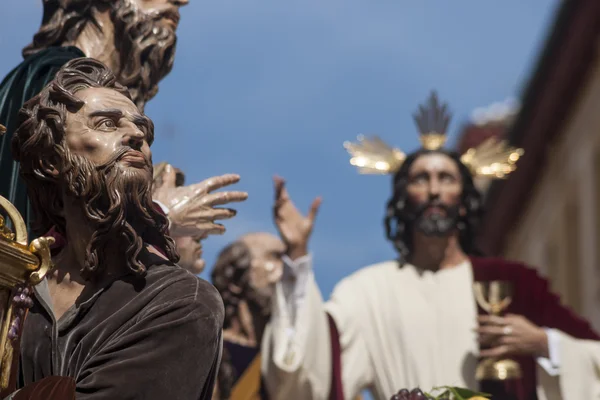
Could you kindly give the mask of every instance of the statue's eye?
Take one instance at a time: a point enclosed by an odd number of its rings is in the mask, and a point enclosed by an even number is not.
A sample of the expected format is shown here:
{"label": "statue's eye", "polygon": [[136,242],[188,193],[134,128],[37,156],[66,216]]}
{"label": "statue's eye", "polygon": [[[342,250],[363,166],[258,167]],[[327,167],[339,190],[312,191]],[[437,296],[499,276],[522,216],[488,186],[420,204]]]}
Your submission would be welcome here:
{"label": "statue's eye", "polygon": [[99,128],[110,129],[112,129],[116,128],[116,124],[114,120],[107,118],[99,122],[100,123],[96,126]]}
{"label": "statue's eye", "polygon": [[418,184],[423,184],[427,182],[428,181],[428,177],[426,175],[422,174],[421,174],[414,177],[412,177],[409,181],[409,183]]}

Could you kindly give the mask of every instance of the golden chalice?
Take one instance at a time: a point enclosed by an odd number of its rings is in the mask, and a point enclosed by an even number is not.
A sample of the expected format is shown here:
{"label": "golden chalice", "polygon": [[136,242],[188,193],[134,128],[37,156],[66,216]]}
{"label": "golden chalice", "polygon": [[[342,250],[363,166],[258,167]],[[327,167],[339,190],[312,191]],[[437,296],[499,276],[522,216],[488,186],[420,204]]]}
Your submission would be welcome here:
{"label": "golden chalice", "polygon": [[[503,313],[512,301],[512,283],[505,281],[491,281],[487,282],[474,282],[474,292],[476,300],[480,307],[489,314],[499,316]],[[516,361],[509,359],[499,359],[490,357],[482,359],[478,364],[476,370],[476,378],[478,381],[487,380],[504,380],[521,378],[522,374],[520,366]]]}
{"label": "golden chalice", "polygon": [[9,333],[12,325],[22,327],[25,315],[21,315],[19,324],[13,325],[22,309],[16,308],[13,301],[17,288],[22,287],[34,286],[40,282],[52,267],[50,245],[54,242],[53,238],[39,238],[34,240],[28,245],[26,225],[16,208],[7,200],[0,196],[0,212],[8,216],[12,222],[13,230],[9,229],[5,223],[4,217],[0,214],[0,398],[4,397],[1,395],[11,391],[15,378],[15,370],[20,332]]}

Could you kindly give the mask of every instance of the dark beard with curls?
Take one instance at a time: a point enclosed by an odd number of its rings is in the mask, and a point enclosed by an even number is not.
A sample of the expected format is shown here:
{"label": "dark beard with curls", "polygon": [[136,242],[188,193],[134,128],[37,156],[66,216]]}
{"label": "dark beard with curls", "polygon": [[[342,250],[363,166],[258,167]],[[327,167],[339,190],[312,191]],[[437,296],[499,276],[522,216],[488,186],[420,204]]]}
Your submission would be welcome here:
{"label": "dark beard with curls", "polygon": [[131,0],[125,0],[118,6],[113,8],[112,15],[116,32],[121,32],[122,40],[116,43],[117,49],[121,56],[121,70],[118,78],[119,82],[128,88],[136,105],[142,112],[146,102],[156,95],[158,91],[158,82],[171,71],[174,61],[177,37],[174,30],[169,26],[163,26],[160,20],[164,17],[160,14],[152,15],[139,11]]}
{"label": "dark beard with curls", "polygon": [[148,160],[148,169],[127,168],[119,164],[119,159],[132,149],[124,147],[102,165],[96,165],[81,156],[68,154],[67,159],[69,166],[64,175],[64,189],[67,196],[77,199],[94,231],[86,249],[86,259],[81,272],[84,279],[91,279],[101,273],[106,268],[106,254],[121,254],[129,272],[137,276],[145,276],[146,266],[140,261],[139,256],[147,242],[165,250],[169,259],[178,259],[173,240],[166,235],[167,221],[155,208],[151,194],[151,165]]}
{"label": "dark beard with curls", "polygon": [[[460,205],[451,206],[447,206],[437,201],[432,201],[420,205],[406,214],[408,224],[416,227],[419,231],[428,236],[445,236],[457,228],[460,218],[459,213]],[[437,207],[444,211],[444,215],[435,213],[430,215],[424,215],[425,211],[431,207]]]}

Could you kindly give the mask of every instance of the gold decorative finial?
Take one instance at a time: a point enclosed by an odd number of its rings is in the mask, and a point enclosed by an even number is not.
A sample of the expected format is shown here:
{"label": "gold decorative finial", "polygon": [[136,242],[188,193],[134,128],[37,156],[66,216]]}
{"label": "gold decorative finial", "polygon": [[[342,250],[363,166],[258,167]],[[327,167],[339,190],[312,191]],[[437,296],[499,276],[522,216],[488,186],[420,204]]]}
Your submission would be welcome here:
{"label": "gold decorative finial", "polygon": [[516,162],[524,153],[523,149],[511,147],[503,140],[499,140],[495,137],[490,137],[477,147],[468,149],[461,157],[461,161],[469,168],[474,176],[495,178],[498,179],[504,179],[507,175],[516,170]]}
{"label": "gold decorative finial", "polygon": [[418,111],[413,114],[413,118],[416,124],[420,134],[420,140],[423,148],[429,150],[437,150],[443,147],[446,141],[446,133],[451,117],[446,103],[440,105],[436,92],[432,91],[427,103],[419,106]]}
{"label": "gold decorative finial", "polygon": [[350,164],[356,166],[361,174],[386,174],[393,173],[398,170],[407,156],[401,150],[390,147],[379,138],[375,136],[371,139],[367,139],[362,135],[358,135],[358,143],[345,142],[344,146],[351,156]]}
{"label": "gold decorative finial", "polygon": [[22,323],[25,316],[18,314],[13,298],[18,287],[26,286],[30,287],[39,284],[53,266],[51,258],[50,247],[55,240],[51,237],[45,237],[37,238],[28,245],[27,231],[25,223],[18,211],[8,200],[0,195],[0,210],[12,223],[14,232],[6,226],[6,220],[0,216],[0,392],[5,392],[13,380],[16,372],[12,360],[18,356],[18,348],[16,344],[21,333],[11,334],[12,329]]}

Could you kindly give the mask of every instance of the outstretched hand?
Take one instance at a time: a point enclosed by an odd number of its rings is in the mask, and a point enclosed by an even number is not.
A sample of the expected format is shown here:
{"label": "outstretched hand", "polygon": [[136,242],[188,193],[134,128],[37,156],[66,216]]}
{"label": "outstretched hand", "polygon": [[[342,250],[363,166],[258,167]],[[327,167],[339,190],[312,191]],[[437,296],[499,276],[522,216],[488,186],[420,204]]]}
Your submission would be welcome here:
{"label": "outstretched hand", "polygon": [[226,231],[224,226],[214,222],[218,220],[228,219],[236,216],[236,211],[229,208],[221,208],[217,206],[246,200],[248,196],[247,192],[231,191],[212,193],[214,191],[238,182],[241,178],[236,174],[227,174],[210,178],[199,183],[186,186],[176,187],[176,171],[171,165],[167,165],[162,178],[162,182],[153,189],[153,199],[159,201],[168,208],[168,217],[170,221],[170,234],[174,237],[190,236],[195,237],[205,237],[212,234],[222,234]]}
{"label": "outstretched hand", "polygon": [[302,215],[290,198],[283,179],[278,176],[274,177],[275,199],[273,210],[274,221],[282,240],[285,244],[287,248],[287,254],[291,259],[296,259],[307,254],[308,241],[313,229],[315,219],[322,201],[319,196],[312,202],[307,216]]}

